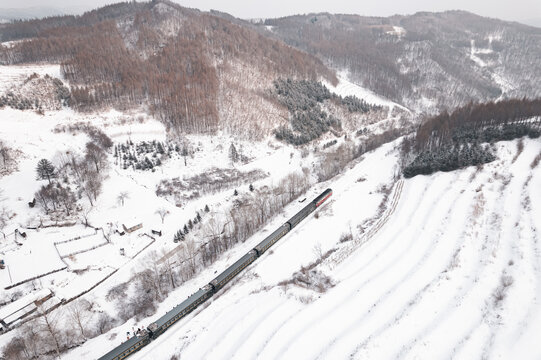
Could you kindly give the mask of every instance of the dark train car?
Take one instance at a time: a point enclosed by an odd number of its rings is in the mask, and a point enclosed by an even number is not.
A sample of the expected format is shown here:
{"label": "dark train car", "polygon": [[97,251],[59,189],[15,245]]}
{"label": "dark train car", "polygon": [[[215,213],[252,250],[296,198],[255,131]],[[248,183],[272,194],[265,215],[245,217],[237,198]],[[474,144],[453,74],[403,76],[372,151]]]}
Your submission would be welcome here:
{"label": "dark train car", "polygon": [[332,190],[329,188],[328,188],[321,194],[312,201],[315,205],[317,207],[318,207],[322,204],[331,196],[332,196]]}
{"label": "dark train car", "polygon": [[235,276],[243,269],[253,262],[257,257],[257,253],[255,250],[251,250],[232,265],[225,270],[209,283],[214,289],[214,291],[218,291],[220,289]]}
{"label": "dark train car", "polygon": [[168,328],[196,308],[200,304],[212,296],[213,292],[211,285],[207,285],[200,289],[195,293],[190,296],[184,301],[165,314],[149,326],[148,330],[152,335],[150,336],[154,339],[163,333]]}
{"label": "dark train car", "polygon": [[290,225],[291,229],[292,229],[297,225],[312,212],[316,209],[314,202],[311,202],[307,205],[301,210],[286,222]]}
{"label": "dark train car", "polygon": [[297,213],[283,225],[276,230],[262,241],[253,249],[219,275],[203,288],[199,290],[149,326],[148,333],[140,337],[136,336],[130,339],[97,360],[119,360],[127,357],[147,344],[153,339],[157,337],[173,324],[192,311],[211,296],[251,263],[259,256],[297,225],[318,207],[324,203],[332,194],[332,189],[327,189]]}
{"label": "dark train car", "polygon": [[271,246],[275,243],[286,234],[290,231],[290,224],[286,223],[276,230],[262,241],[254,248],[257,252],[259,257],[260,256]]}
{"label": "dark train car", "polygon": [[150,342],[149,336],[146,334],[141,337],[135,336],[126,341],[98,359],[99,360],[118,360],[126,358],[135,352],[139,350]]}

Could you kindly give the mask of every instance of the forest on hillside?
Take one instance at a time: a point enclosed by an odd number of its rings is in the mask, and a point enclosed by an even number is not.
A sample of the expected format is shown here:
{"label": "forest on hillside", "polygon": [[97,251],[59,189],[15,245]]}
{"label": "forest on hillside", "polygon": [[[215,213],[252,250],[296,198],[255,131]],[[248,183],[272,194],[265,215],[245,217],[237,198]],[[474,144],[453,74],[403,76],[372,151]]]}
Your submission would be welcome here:
{"label": "forest on hillside", "polygon": [[219,74],[226,70],[228,63],[245,62],[272,78],[282,75],[298,78],[311,79],[322,77],[336,83],[335,74],[314,57],[290,47],[279,41],[269,39],[250,29],[236,25],[224,19],[184,8],[167,1],[154,1],[150,3],[122,3],[106,7],[78,17],[71,16],[29,21],[11,24],[0,31],[2,39],[27,39],[15,43],[10,47],[0,47],[0,62],[4,64],[18,64],[34,62],[44,62],[60,63],[63,76],[70,82],[72,89],[70,105],[77,110],[85,111],[107,106],[122,108],[145,105],[172,130],[178,132],[211,132],[217,129],[219,120],[217,100],[219,89]]}
{"label": "forest on hillside", "polygon": [[435,114],[445,109],[450,109],[467,104],[470,100],[481,101],[495,100],[501,97],[535,97],[541,95],[541,87],[533,74],[541,74],[541,29],[482,17],[462,11],[449,11],[440,13],[423,12],[408,16],[378,17],[326,13],[290,16],[276,19],[268,19],[260,24],[260,30],[274,36],[295,47],[316,55],[335,68],[346,70],[351,80],[403,105]]}
{"label": "forest on hillside", "polygon": [[497,102],[490,102],[478,104],[470,103],[449,113],[445,111],[436,116],[429,118],[420,125],[413,139],[405,138],[403,145],[403,152],[406,158],[413,158],[403,169],[404,177],[410,177],[420,174],[430,174],[436,171],[452,171],[466,166],[479,165],[492,161],[496,159],[493,151],[489,145],[498,141],[511,140],[527,136],[531,138],[538,138],[541,134],[541,98],[532,100],[524,99],[514,99]]}

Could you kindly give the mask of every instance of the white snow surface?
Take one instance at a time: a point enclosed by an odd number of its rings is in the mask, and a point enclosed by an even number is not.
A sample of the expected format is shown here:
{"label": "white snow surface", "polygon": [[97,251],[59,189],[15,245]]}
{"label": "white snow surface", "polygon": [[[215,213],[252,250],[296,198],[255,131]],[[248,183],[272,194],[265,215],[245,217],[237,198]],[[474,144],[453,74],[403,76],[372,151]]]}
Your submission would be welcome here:
{"label": "white snow surface", "polygon": [[338,71],[337,76],[339,81],[337,85],[333,86],[330,82],[324,81],[323,82],[327,88],[328,87],[330,91],[336,93],[337,95],[344,96],[353,95],[365,101],[370,104],[384,106],[392,108],[396,106],[406,109],[404,107],[375,93],[372,91],[357,84],[356,84],[349,80],[348,71]]}
{"label": "white snow surface", "polygon": [[[540,247],[539,243],[540,219],[541,174],[538,168],[531,169],[530,165],[541,149],[539,140],[526,140],[524,149],[516,159],[517,141],[498,144],[499,160],[482,167],[418,177],[404,181],[402,189],[395,183],[396,207],[378,231],[356,247],[338,241],[342,234],[351,230],[355,238],[361,237],[358,226],[376,213],[382,195],[374,190],[380,185],[392,181],[396,154],[391,143],[376,150],[342,176],[309,191],[310,198],[329,185],[333,190],[332,200],[303,222],[216,296],[132,357],[136,359],[168,359],[175,354],[182,359],[426,359],[476,359],[538,359],[541,355],[541,345],[538,340],[541,324]],[[185,284],[159,309],[161,314],[212,279],[214,269],[220,271],[250,249],[262,238],[301,207],[293,203],[287,210],[263,231],[231,252],[196,279]],[[348,248],[349,255],[338,264],[333,256],[315,268],[331,278],[336,285],[323,293],[293,285],[278,285],[318,258],[318,246],[323,253],[332,248]],[[96,358],[119,342],[102,336],[69,353],[64,359]],[[367,181],[356,181],[365,176]]]}
{"label": "white snow surface", "polygon": [[0,95],[2,95],[15,84],[19,84],[21,83],[30,76],[35,73],[42,76],[47,74],[60,79],[62,78],[59,64],[26,64],[24,65],[11,66],[0,65]]}
{"label": "white snow surface", "polygon": [[[541,229],[541,166],[531,168],[532,161],[541,151],[540,141],[526,139],[519,155],[517,141],[497,144],[498,160],[485,166],[397,181],[397,141],[365,155],[329,182],[317,184],[300,198],[312,199],[328,187],[334,190],[330,200],[277,243],[221,291],[130,359],[169,359],[175,354],[181,359],[426,359],[472,359],[540,359],[541,345],[537,338],[541,330],[541,253],[538,235]],[[154,173],[121,169],[112,163],[100,197],[87,217],[97,227],[143,224],[143,229],[122,237],[113,234],[110,243],[102,246],[104,238],[82,225],[26,230],[27,239],[15,238],[13,230],[40,222],[41,209],[26,205],[45,180],[35,181],[35,165],[40,158],[55,159],[60,152],[73,151],[82,153],[88,136],[52,131],[58,126],[88,121],[104,131],[116,142],[166,139],[164,125],[145,115],[110,111],[93,114],[79,114],[66,109],[39,115],[34,112],[0,108],[0,138],[19,152],[16,171],[0,178],[4,204],[15,214],[4,230],[8,241],[0,241],[0,258],[5,259],[10,271],[0,270],[2,296],[7,285],[65,266],[69,269],[43,277],[31,285],[18,287],[27,300],[50,288],[55,294],[53,304],[81,293],[114,272],[107,280],[88,294],[96,309],[117,316],[115,306],[104,298],[110,289],[145,268],[144,256],[151,251],[169,251],[177,245],[172,243],[173,233],[207,203],[216,217],[231,204],[233,188],[207,195],[178,207],[155,194],[155,183],[164,178],[193,176],[214,167],[264,170],[269,176],[254,183],[255,189],[274,183],[291,172],[316,163],[313,154],[303,158],[300,150],[271,140],[265,143],[240,142],[226,134],[187,137],[195,150],[186,167],[182,159],[170,159]],[[62,355],[62,359],[96,359],[116,346],[133,327],[146,326],[207,283],[305,205],[294,201],[259,233],[227,252],[195,278],[183,283],[160,304],[156,314],[138,322],[131,320]],[[333,248],[337,251],[316,267],[310,278],[316,284],[327,276],[336,285],[320,293],[314,285],[284,284],[297,272]],[[342,79],[333,92],[359,97],[381,106],[398,106]],[[227,153],[232,141],[251,160],[246,164],[230,164]],[[17,329],[0,336],[0,348],[17,334]],[[115,200],[120,191],[131,193],[124,207]],[[145,233],[160,228],[164,235],[153,242]],[[160,206],[170,211],[163,224],[155,212]],[[394,186],[385,203],[382,185]],[[339,242],[348,233],[353,234],[353,241]],[[66,255],[86,249],[90,250],[74,256]],[[54,73],[57,68],[52,66],[46,73]],[[89,236],[66,242],[83,234]]]}

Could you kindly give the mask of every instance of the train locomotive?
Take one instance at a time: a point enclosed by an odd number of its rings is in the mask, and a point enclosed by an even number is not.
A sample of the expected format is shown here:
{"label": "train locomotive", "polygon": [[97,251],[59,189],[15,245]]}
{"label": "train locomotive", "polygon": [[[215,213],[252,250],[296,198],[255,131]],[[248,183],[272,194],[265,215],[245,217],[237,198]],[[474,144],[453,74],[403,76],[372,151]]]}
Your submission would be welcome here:
{"label": "train locomotive", "polygon": [[222,288],[232,279],[259,257],[265,253],[268,249],[326,201],[332,194],[332,189],[327,189],[292,217],[285,223],[273,232],[247,253],[206,285],[151,324],[147,329],[139,332],[134,336],[101,357],[97,360],[117,360],[124,359],[136,352],[156,338],[176,322],[188,314]]}

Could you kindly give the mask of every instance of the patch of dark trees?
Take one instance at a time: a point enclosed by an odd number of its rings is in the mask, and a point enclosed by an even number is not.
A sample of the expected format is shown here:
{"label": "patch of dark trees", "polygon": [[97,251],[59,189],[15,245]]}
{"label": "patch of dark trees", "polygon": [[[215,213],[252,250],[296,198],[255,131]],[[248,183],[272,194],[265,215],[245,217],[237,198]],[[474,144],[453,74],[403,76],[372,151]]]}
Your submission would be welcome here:
{"label": "patch of dark trees", "polygon": [[14,109],[21,110],[40,110],[41,108],[39,101],[37,99],[33,101],[27,98],[17,95],[12,92],[8,92],[6,95],[0,96],[0,108],[8,106]]}
{"label": "patch of dark trees", "polygon": [[151,141],[144,141],[137,143],[129,140],[124,143],[118,144],[114,146],[114,151],[115,163],[122,167],[124,169],[132,168],[136,170],[144,170],[155,171],[155,167],[162,166],[162,157],[171,157],[175,154],[181,155],[181,149],[179,145],[171,143],[163,143],[155,140]]}
{"label": "patch of dark trees", "polygon": [[403,173],[407,179],[419,174],[429,174],[439,171],[451,171],[468,166],[484,164],[493,161],[496,157],[488,144],[500,141],[507,141],[526,136],[537,139],[541,134],[541,99],[513,99],[497,102],[492,102],[481,104],[471,104],[457,109],[451,113],[444,112],[424,122],[419,128],[416,134],[414,147],[407,151],[415,155],[414,160],[404,168]]}
{"label": "patch of dark trees", "polygon": [[357,112],[364,113],[369,111],[374,106],[368,105],[365,101],[354,96],[350,96],[342,97],[331,92],[320,82],[308,80],[294,80],[289,78],[285,79],[280,78],[274,81],[274,89],[278,99],[281,104],[287,107],[290,113],[290,122],[289,126],[282,126],[276,129],[274,133],[277,139],[287,142],[294,145],[302,145],[320,137],[323,134],[333,128],[338,130],[342,127],[339,119],[332,115],[327,114],[321,107],[325,100],[332,101],[337,105],[346,107],[351,112]]}
{"label": "patch of dark trees", "polygon": [[494,161],[496,158],[489,146],[482,146],[475,142],[474,144],[446,145],[431,151],[424,151],[418,154],[412,162],[407,166],[403,170],[404,177],[409,178],[421,174],[428,175],[438,171],[450,171],[465,167],[482,164]]}
{"label": "patch of dark trees", "polygon": [[[194,220],[190,219],[189,220],[186,224],[185,223],[183,228],[181,228],[174,234],[173,241],[176,243],[180,242],[185,240],[185,236],[193,229],[195,225],[201,223],[202,219],[202,218],[201,214],[197,211],[195,217],[192,219]],[[210,209],[206,204],[203,212],[207,213],[211,210]]]}
{"label": "patch of dark trees", "polygon": [[323,145],[323,149],[325,149],[337,144],[337,140],[336,139],[334,140],[330,141],[326,143]]}

